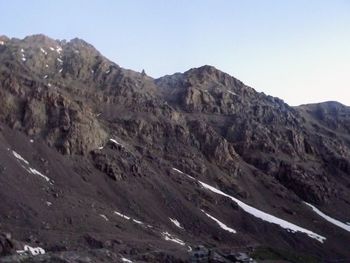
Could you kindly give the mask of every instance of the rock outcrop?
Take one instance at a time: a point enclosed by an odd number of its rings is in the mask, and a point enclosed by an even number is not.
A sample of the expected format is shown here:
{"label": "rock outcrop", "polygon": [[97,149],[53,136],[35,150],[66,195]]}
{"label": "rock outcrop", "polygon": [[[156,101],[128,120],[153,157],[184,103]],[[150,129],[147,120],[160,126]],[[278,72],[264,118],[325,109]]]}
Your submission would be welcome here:
{"label": "rock outcrop", "polygon": [[[188,256],[188,246],[203,244],[220,248],[235,247],[245,248],[264,245],[319,257],[348,256],[349,234],[318,217],[303,202],[311,203],[344,223],[349,221],[350,193],[350,108],[335,102],[290,107],[280,99],[260,93],[233,77],[211,66],[205,66],[155,79],[145,74],[124,69],[107,59],[92,46],[79,38],[68,41],[53,40],[41,34],[21,39],[0,38],[0,200],[0,219],[6,231],[11,231],[21,241],[31,237],[57,254],[43,256],[44,263],[54,257],[60,262],[68,262],[73,256],[65,250],[90,249],[85,258],[100,258],[105,256],[117,261],[122,253],[139,260],[138,254],[151,261],[162,258],[171,261],[182,260]],[[318,241],[310,241],[306,235],[290,233],[250,215],[230,199],[206,191],[195,179],[199,179],[257,208],[323,234],[328,238],[321,249]],[[0,238],[0,252],[4,255],[13,254],[12,240],[3,234]],[[202,211],[237,229],[237,234],[228,233]],[[116,235],[122,241],[112,242]]]}

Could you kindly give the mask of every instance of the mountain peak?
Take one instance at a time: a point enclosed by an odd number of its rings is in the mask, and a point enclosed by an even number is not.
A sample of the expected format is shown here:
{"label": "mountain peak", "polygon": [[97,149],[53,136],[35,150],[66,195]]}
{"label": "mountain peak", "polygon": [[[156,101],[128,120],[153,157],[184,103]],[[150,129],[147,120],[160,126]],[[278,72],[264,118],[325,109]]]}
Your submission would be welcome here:
{"label": "mountain peak", "polygon": [[219,72],[217,71],[221,72],[220,70],[215,67],[211,65],[206,64],[206,65],[201,66],[196,68],[191,69],[191,70],[195,70],[197,71],[210,73]]}
{"label": "mountain peak", "polygon": [[[186,263],[198,245],[211,246],[213,253],[240,247],[244,252],[260,246],[304,254],[348,258],[350,237],[344,230],[349,231],[349,226],[324,220],[304,202],[315,204],[326,214],[344,222],[350,218],[350,177],[349,112],[344,111],[292,108],[277,99],[255,91],[228,74],[209,64],[155,80],[143,74],[121,68],[101,55],[88,43],[78,38],[67,41],[54,40],[40,33],[21,40],[13,38],[0,47],[0,255],[5,241],[1,231],[12,232],[14,237],[28,245],[39,245],[49,252],[60,250],[79,251],[125,253],[133,261],[146,261],[144,255],[150,255],[150,262],[178,262],[167,255],[181,256]],[[328,102],[330,108],[337,108],[340,104]],[[110,258],[103,262],[120,262]]]}
{"label": "mountain peak", "polygon": [[86,47],[91,49],[95,49],[96,51],[96,48],[91,44],[82,39],[78,38],[75,38],[71,39],[68,43],[76,47],[77,48],[86,48]]}
{"label": "mountain peak", "polygon": [[24,38],[23,41],[31,44],[42,45],[48,45],[57,44],[57,41],[43,34],[33,34],[35,35],[31,35]]}

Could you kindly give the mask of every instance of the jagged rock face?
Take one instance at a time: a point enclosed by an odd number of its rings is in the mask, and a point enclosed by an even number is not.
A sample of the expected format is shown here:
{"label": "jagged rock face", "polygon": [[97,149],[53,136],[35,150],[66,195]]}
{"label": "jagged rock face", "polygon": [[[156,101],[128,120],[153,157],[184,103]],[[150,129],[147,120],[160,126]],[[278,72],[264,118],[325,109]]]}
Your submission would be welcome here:
{"label": "jagged rock face", "polygon": [[8,233],[1,233],[0,236],[0,255],[3,256],[11,255],[11,254],[15,253],[15,245],[11,238],[11,235]]}
{"label": "jagged rock face", "polygon": [[44,87],[33,88],[29,87],[22,83],[14,83],[10,84],[4,84],[1,93],[1,102],[4,106],[1,112],[1,119],[7,122],[11,127],[21,129],[31,136],[37,136],[45,138],[49,145],[54,146],[63,153],[71,154],[75,153],[84,154],[97,147],[103,143],[106,138],[106,133],[97,121],[91,109],[84,107],[78,101],[72,101],[69,97],[54,91],[48,90]]}
{"label": "jagged rock face", "polygon": [[[2,186],[0,196],[4,201],[0,206],[0,213],[9,214],[4,219],[6,231],[12,230],[22,239],[35,235],[40,236],[53,251],[59,246],[68,249],[111,249],[111,259],[119,258],[118,253],[136,255],[127,249],[135,246],[144,257],[159,257],[153,253],[160,246],[173,262],[177,258],[168,255],[174,249],[158,242],[161,233],[173,223],[168,219],[177,216],[185,227],[174,229],[191,244],[215,244],[219,249],[227,247],[245,247],[255,244],[272,246],[320,255],[345,255],[347,250],[341,245],[350,240],[348,235],[343,233],[336,239],[334,229],[316,219],[301,202],[305,201],[319,205],[327,212],[344,221],[349,219],[350,194],[350,108],[335,102],[291,107],[279,99],[258,92],[233,77],[210,66],[191,69],[186,72],[154,79],[145,74],[123,69],[100,54],[94,47],[80,39],[65,41],[54,40],[42,35],[35,35],[22,40],[0,37],[0,119],[1,125],[0,160],[5,160],[0,169],[0,181],[16,190],[10,191]],[[200,184],[174,172],[173,166],[261,209],[283,217],[304,226],[313,227],[330,235],[330,241],[322,250],[316,244],[280,231],[277,227],[250,217],[234,203],[203,191]],[[34,181],[21,184],[22,173],[16,171],[30,165],[20,160],[14,161],[10,150],[23,151],[27,159],[54,181],[53,186],[42,186]],[[215,213],[237,227],[239,233],[237,237],[217,231],[217,226],[201,210]],[[128,216],[130,223],[120,223],[113,212],[118,208]],[[124,241],[112,246],[105,246],[115,234]],[[43,212],[42,206],[43,200],[49,200],[46,206],[57,206],[57,213],[52,210]],[[152,227],[132,221],[131,215],[150,223]],[[86,232],[96,234],[98,238],[86,239]],[[187,253],[180,249],[175,254],[181,258]],[[33,232],[26,223],[44,231]],[[56,256],[68,261],[66,254]],[[26,231],[17,231],[17,225]],[[12,198],[19,201],[13,205]],[[103,250],[95,253],[110,253]],[[5,241],[0,239],[2,248]]]}
{"label": "jagged rock face", "polygon": [[[330,137],[320,129],[316,130],[312,125],[316,121],[323,121],[327,127],[347,132],[347,124],[349,119],[347,107],[336,104],[323,107],[303,106],[299,108],[292,108],[279,99],[264,95],[256,92],[239,81],[208,66],[191,70],[181,75],[177,74],[164,77],[155,81],[161,88],[165,97],[173,107],[192,113],[212,114],[219,119],[214,125],[220,136],[226,139],[231,148],[239,154],[245,161],[266,173],[273,176],[283,185],[292,190],[304,200],[320,203],[327,202],[331,196],[336,196],[338,192],[334,186],[329,183],[333,178],[329,176],[327,168],[318,166],[321,164],[333,162],[332,167],[336,166],[340,172],[348,173],[348,161],[349,147],[344,138]],[[337,154],[335,149],[342,149],[342,154]],[[230,155],[222,152],[225,157]],[[210,129],[206,129],[209,135]]]}

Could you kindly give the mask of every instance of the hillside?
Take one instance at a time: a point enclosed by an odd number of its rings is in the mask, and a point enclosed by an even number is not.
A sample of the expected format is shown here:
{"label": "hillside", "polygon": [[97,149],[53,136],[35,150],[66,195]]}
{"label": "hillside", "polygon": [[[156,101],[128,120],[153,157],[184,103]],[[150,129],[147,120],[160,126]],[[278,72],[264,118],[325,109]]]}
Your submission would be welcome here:
{"label": "hillside", "polygon": [[[306,255],[318,261],[349,259],[350,221],[350,108],[336,102],[291,107],[280,99],[257,92],[239,80],[211,66],[205,66],[155,79],[145,74],[127,70],[107,59],[91,45],[80,39],[68,41],[53,40],[43,35],[35,35],[20,39],[0,37],[0,201],[0,254],[6,256],[24,248],[24,244],[45,249],[46,256],[29,257],[27,262],[57,262],[84,262],[83,257],[90,257],[95,262],[119,262],[123,258],[137,262],[187,262],[198,245],[202,245],[221,254],[269,248],[274,251],[287,251],[297,257]],[[69,256],[78,258],[82,261],[68,261]],[[319,210],[330,218],[321,217]]]}

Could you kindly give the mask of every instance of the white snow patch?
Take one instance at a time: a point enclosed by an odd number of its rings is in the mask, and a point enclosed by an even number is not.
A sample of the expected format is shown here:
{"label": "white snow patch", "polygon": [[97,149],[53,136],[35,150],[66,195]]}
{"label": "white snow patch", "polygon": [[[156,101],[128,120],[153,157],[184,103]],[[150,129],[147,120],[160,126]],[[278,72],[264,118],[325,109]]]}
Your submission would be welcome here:
{"label": "white snow patch", "polygon": [[350,232],[350,227],[347,222],[347,224],[346,224],[327,215],[322,212],[314,206],[306,202],[304,202],[307,206],[311,207],[313,211],[326,220],[331,223],[349,232]]}
{"label": "white snow patch", "polygon": [[22,157],[21,155],[14,151],[12,151],[13,155],[19,160],[23,162],[28,165],[29,165],[29,162]]}
{"label": "white snow patch", "polygon": [[257,209],[244,203],[236,198],[229,195],[216,188],[211,186],[196,179],[186,174],[175,168],[172,170],[178,171],[183,174],[199,183],[206,189],[220,195],[227,197],[236,203],[246,212],[264,221],[271,223],[276,224],[285,229],[289,230],[294,233],[295,232],[300,232],[306,234],[311,238],[315,239],[322,243],[326,240],[326,238],[318,234],[306,229],[272,215]]}
{"label": "white snow patch", "polygon": [[[21,166],[25,169],[30,173],[35,174],[33,175],[38,175],[48,182],[50,182],[52,184],[51,180],[46,176],[41,173],[35,169],[30,167],[26,168],[27,167]],[[13,155],[19,160],[24,163],[28,166],[29,166],[29,162],[26,160],[20,155],[14,151],[12,151]]]}
{"label": "white snow patch", "polygon": [[0,41],[0,45],[4,45],[5,44],[4,41]]}
{"label": "white snow patch", "polygon": [[36,169],[29,167],[29,171],[33,174],[38,175],[44,179],[48,182],[50,182],[50,179],[49,178],[38,171]]}
{"label": "white snow patch", "polygon": [[47,201],[46,202],[47,206],[51,207],[50,206],[53,204],[51,202]]}
{"label": "white snow patch", "polygon": [[45,66],[47,69],[49,67],[47,63]]}
{"label": "white snow patch", "polygon": [[52,51],[56,50],[52,47],[50,47],[50,50]]}
{"label": "white snow patch", "polygon": [[110,141],[114,143],[123,147],[125,147],[123,145],[114,139],[109,139]]}
{"label": "white snow patch", "polygon": [[48,75],[46,75],[42,78],[47,79],[48,77]]}
{"label": "white snow patch", "polygon": [[[123,218],[124,219],[128,220],[132,220],[135,223],[140,225],[144,225],[145,224],[141,221],[133,218],[129,216],[128,216],[116,211],[114,211],[115,214]],[[147,225],[146,226],[151,228],[153,226]]]}
{"label": "white snow patch", "polygon": [[48,87],[51,87],[52,86],[51,83],[48,83]]}
{"label": "white snow patch", "polygon": [[100,150],[101,150],[105,147],[101,146],[97,148],[99,149]]}
{"label": "white snow patch", "polygon": [[163,232],[161,233],[163,237],[165,240],[174,242],[179,244],[183,246],[185,245],[185,242],[177,238],[173,237],[170,233],[166,232]]}
{"label": "white snow patch", "polygon": [[26,60],[26,58],[24,52],[25,52],[23,48],[21,50],[21,56],[22,56],[21,60],[25,62]]}
{"label": "white snow patch", "polygon": [[170,221],[177,227],[181,229],[183,229],[183,228],[179,222],[179,221],[175,219],[169,218]]}
{"label": "white snow patch", "polygon": [[227,231],[235,234],[236,232],[237,234],[236,230],[233,229],[229,227],[214,217],[207,213],[203,210],[200,210],[204,213],[210,218],[216,222],[221,228]]}
{"label": "white snow patch", "polygon": [[186,251],[191,252],[192,251],[192,247],[190,246],[188,246],[188,250]]}
{"label": "white snow patch", "polygon": [[114,213],[123,218],[127,220],[130,220],[130,217],[116,211],[114,211]]}
{"label": "white snow patch", "polygon": [[60,74],[63,70],[63,69],[62,67],[59,71]]}
{"label": "white snow patch", "polygon": [[33,143],[35,141],[32,139],[30,139],[30,143]]}
{"label": "white snow patch", "polygon": [[173,170],[184,175],[193,180],[198,181],[198,180],[191,176],[183,172],[178,169],[174,168],[172,168]]}
{"label": "white snow patch", "polygon": [[110,72],[110,70],[108,70],[104,73],[109,74]]}
{"label": "white snow patch", "polygon": [[233,95],[237,95],[235,92],[228,90],[227,91],[227,92]]}
{"label": "white snow patch", "polygon": [[141,224],[142,226],[143,222],[135,219],[132,219],[132,221],[138,224]]}
{"label": "white snow patch", "polygon": [[109,220],[106,215],[100,214],[101,217],[107,221],[109,221]]}
{"label": "white snow patch", "polygon": [[182,174],[186,175],[191,178],[194,179],[194,178],[190,176],[175,168],[172,168],[173,170]]}
{"label": "white snow patch", "polygon": [[123,262],[130,263],[134,263],[132,261],[126,258],[122,257],[121,259]]}
{"label": "white snow patch", "polygon": [[42,254],[45,254],[45,250],[43,248],[39,247],[34,248],[30,246],[26,245],[24,245],[24,250],[19,250],[15,251],[19,254],[22,254],[26,252],[28,252],[32,255],[34,256]]}
{"label": "white snow patch", "polygon": [[62,65],[63,61],[63,60],[59,58],[57,58],[57,61],[61,63]]}
{"label": "white snow patch", "polygon": [[56,47],[56,52],[60,54],[62,50],[63,49],[59,46]]}
{"label": "white snow patch", "polygon": [[48,53],[42,48],[40,48],[40,50],[43,54],[47,55]]}
{"label": "white snow patch", "polygon": [[94,70],[91,70],[91,73],[94,74]]}

